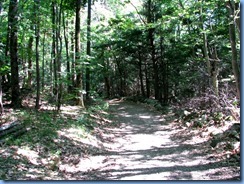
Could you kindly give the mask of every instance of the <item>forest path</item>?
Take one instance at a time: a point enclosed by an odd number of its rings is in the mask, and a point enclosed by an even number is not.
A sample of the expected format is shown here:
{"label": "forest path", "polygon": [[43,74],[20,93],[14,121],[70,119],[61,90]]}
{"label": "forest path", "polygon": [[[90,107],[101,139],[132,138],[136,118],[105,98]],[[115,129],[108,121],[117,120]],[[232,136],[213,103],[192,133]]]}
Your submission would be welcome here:
{"label": "forest path", "polygon": [[197,139],[189,134],[186,135],[184,128],[177,126],[177,123],[173,121],[174,116],[170,114],[164,115],[143,105],[130,102],[110,100],[110,109],[113,115],[113,121],[117,122],[121,125],[116,128],[106,128],[106,134],[103,134],[104,140],[103,145],[107,151],[102,154],[95,156],[89,158],[91,166],[85,174],[85,179],[126,180],[227,180],[239,175],[225,162],[213,160],[208,152],[209,148],[209,143],[205,140],[201,138]]}

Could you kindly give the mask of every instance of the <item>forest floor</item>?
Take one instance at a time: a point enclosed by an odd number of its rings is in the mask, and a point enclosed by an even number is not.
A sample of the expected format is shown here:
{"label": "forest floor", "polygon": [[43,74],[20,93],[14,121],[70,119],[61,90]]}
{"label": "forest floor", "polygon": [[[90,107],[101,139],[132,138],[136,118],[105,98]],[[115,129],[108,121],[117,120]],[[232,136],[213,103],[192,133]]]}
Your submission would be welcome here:
{"label": "forest floor", "polygon": [[[50,125],[45,125],[50,115],[40,121],[44,116],[39,116],[39,121],[34,124],[30,131],[34,134],[26,135],[22,142],[16,140],[10,145],[7,144],[0,147],[0,179],[7,180],[96,180],[240,180],[240,164],[231,152],[220,149],[220,144],[213,149],[209,136],[213,130],[206,128],[198,129],[182,125],[177,119],[174,112],[170,111],[164,114],[144,104],[135,103],[116,99],[108,101],[109,107],[108,111],[101,111],[88,115],[94,119],[100,125],[85,133],[83,128],[75,124],[66,125],[68,121],[67,116],[73,117],[78,115],[81,110],[77,109],[69,110],[63,109],[66,115],[66,118],[55,120],[55,135],[52,131]],[[50,132],[37,130],[44,126],[49,126]]]}

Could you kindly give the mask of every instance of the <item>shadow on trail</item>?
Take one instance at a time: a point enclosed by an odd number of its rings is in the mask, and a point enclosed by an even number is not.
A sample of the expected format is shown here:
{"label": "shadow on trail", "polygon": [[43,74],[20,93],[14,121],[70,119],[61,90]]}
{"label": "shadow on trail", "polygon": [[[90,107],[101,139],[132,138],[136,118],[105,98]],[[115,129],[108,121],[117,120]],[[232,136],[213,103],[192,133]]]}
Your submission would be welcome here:
{"label": "shadow on trail", "polygon": [[[114,152],[109,152],[105,154],[108,155],[112,158],[123,157],[125,162],[131,162],[132,166],[134,161],[137,166],[138,162],[142,165],[149,160],[154,163],[150,166],[146,167],[133,168],[131,169],[126,166],[126,164],[120,165],[120,168],[115,169],[111,167],[112,163],[108,163],[104,166],[98,169],[92,171],[94,177],[92,179],[90,173],[83,173],[84,175],[88,174],[88,180],[94,179],[105,180],[136,180],[144,178],[148,180],[159,180],[160,178],[164,180],[192,180],[195,178],[191,175],[203,172],[207,172],[211,170],[216,170],[208,174],[214,180],[218,180],[224,174],[218,170],[224,170],[230,166],[226,160],[222,161],[205,163],[193,165],[185,166],[183,163],[187,162],[202,154],[200,151],[196,153],[197,148],[200,148],[202,144],[197,145],[190,145],[182,145],[165,148],[154,148],[143,150],[132,151]],[[161,167],[157,167],[157,163],[165,161],[171,163],[169,162],[178,163],[182,163],[182,165],[180,164],[169,166],[166,165]],[[229,179],[232,180],[238,180],[240,177],[234,176],[230,178],[223,178],[223,180]],[[161,159],[158,157],[163,156],[169,157],[167,158]],[[188,154],[180,155],[186,151],[190,153]],[[151,179],[147,177],[151,175]],[[109,169],[106,168],[109,167]]]}
{"label": "shadow on trail", "polygon": [[123,102],[114,102],[111,104],[115,122],[121,123],[119,128],[111,128],[109,133],[114,134],[116,147],[110,149],[104,154],[108,158],[104,161],[104,165],[95,169],[88,173],[79,173],[87,176],[87,180],[95,179],[106,180],[204,180],[215,180],[238,179],[238,173],[234,171],[226,160],[219,161],[215,160],[210,160],[207,151],[206,153],[208,142],[194,143],[188,144],[180,140],[182,135],[178,136],[183,132],[179,129],[175,128],[170,121],[168,121],[160,113],[133,103]]}
{"label": "shadow on trail", "polygon": [[[193,178],[191,172],[197,171],[195,172],[207,171],[211,169],[215,169],[220,168],[229,167],[228,164],[223,164],[223,162],[214,162],[216,163],[211,163],[207,164],[190,166],[179,166],[181,165],[166,167],[168,166],[162,167],[153,167],[147,168],[127,169],[122,167],[121,169],[111,169],[107,170],[99,171],[96,172],[96,177],[101,179],[108,180],[118,180],[129,177],[135,179],[139,176],[156,174],[157,175],[164,175],[161,173],[166,172],[170,172],[171,174],[167,176],[164,180],[192,180]],[[212,173],[212,177],[216,176],[223,175],[217,171],[214,173]],[[108,176],[108,172],[111,175],[115,174],[113,175],[115,176]],[[155,178],[151,178],[152,181]],[[226,178],[222,179],[226,181]]]}

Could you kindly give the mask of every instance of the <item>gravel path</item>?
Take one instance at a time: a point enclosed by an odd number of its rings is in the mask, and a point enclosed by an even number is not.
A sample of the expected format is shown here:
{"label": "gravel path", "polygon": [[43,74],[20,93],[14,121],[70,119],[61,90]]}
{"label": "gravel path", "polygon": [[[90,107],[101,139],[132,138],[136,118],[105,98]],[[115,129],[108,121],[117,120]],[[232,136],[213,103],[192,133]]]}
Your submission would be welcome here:
{"label": "gravel path", "polygon": [[85,162],[88,166],[87,179],[123,180],[218,180],[235,179],[239,177],[239,174],[234,167],[231,167],[229,163],[224,161],[219,161],[211,158],[209,143],[203,139],[192,137],[191,134],[185,135],[183,130],[173,122],[169,114],[164,116],[160,113],[138,104],[114,100],[109,102],[114,116],[114,121],[120,123],[120,126],[116,128],[107,128],[104,137],[104,141],[103,145],[108,151],[98,155],[89,158],[89,162],[84,161],[82,165],[85,170]]}

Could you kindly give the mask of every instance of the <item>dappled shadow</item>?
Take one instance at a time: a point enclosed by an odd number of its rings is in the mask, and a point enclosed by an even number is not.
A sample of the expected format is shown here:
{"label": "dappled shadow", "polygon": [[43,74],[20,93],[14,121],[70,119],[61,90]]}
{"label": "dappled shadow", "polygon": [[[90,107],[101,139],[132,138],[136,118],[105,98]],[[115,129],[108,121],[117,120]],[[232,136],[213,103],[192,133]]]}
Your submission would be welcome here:
{"label": "dappled shadow", "polygon": [[[146,167],[139,167],[131,168],[126,166],[126,164],[122,165],[118,168],[114,169],[111,165],[115,165],[108,161],[107,165],[103,166],[98,169],[91,171],[95,174],[93,178],[89,173],[76,173],[81,174],[87,179],[96,179],[98,178],[104,180],[116,180],[125,179],[127,180],[136,179],[136,180],[145,178],[151,180],[157,179],[172,180],[189,180],[196,179],[196,177],[193,177],[192,174],[204,172],[209,173],[209,177],[214,180],[216,179],[219,180],[223,174],[223,169],[229,167],[228,161],[216,161],[205,163],[198,164],[194,165],[177,165],[177,164],[170,166],[164,165],[166,166],[156,167],[157,164]],[[171,148],[167,148],[166,150],[162,149],[163,150],[155,150],[154,149],[148,150],[140,150],[133,152],[128,153],[128,151],[116,153],[114,152],[107,153],[111,156],[118,157],[124,157],[126,162],[136,162],[139,160],[142,164],[149,160],[151,161],[154,160],[158,162],[163,161],[158,158],[160,154],[159,152],[161,151],[161,155],[168,151],[169,156],[171,152],[173,152],[175,156],[168,159],[169,162],[177,162],[177,159],[184,160],[180,154],[180,152],[176,153],[178,152],[171,151]],[[186,156],[188,160],[193,159],[192,155],[197,156],[194,154],[190,154]],[[131,156],[136,157],[134,158],[125,157],[123,156]],[[181,148],[174,147],[176,150],[180,150]],[[138,156],[143,156],[139,159],[135,159]],[[217,170],[213,171],[212,170],[216,169],[222,169],[222,171]],[[238,180],[238,176],[234,179]],[[152,151],[154,154],[156,155],[152,155]],[[151,178],[147,177],[151,175]],[[224,181],[227,178],[223,178]],[[200,177],[205,178],[200,175]],[[208,177],[204,179],[209,179]],[[155,179],[155,175],[157,176]],[[109,169],[106,168],[109,167]]]}
{"label": "dappled shadow", "polygon": [[[77,141],[64,136],[60,136],[59,139],[63,141],[55,142],[55,147],[48,146],[49,144],[38,145],[32,146],[31,150],[27,143],[25,147],[12,146],[1,150],[0,155],[0,178],[4,178],[6,180],[32,180],[55,179],[72,179],[71,177],[72,173],[75,173],[75,167],[79,164],[81,164],[82,159],[91,155],[98,155],[105,151],[102,148],[88,144]],[[83,179],[81,178],[73,177],[73,179]]]}
{"label": "dappled shadow", "polygon": [[[170,115],[164,115],[137,104],[118,101],[111,103],[111,111],[114,117],[110,120],[120,126],[103,126],[95,128],[94,136],[83,135],[79,132],[82,127],[79,122],[67,121],[73,118],[73,114],[67,113],[64,118],[60,116],[53,118],[59,118],[54,127],[49,127],[43,132],[38,131],[40,126],[45,126],[48,121],[47,117],[39,117],[38,124],[34,123],[31,131],[33,131],[42,135],[42,140],[31,140],[25,139],[25,146],[19,147],[18,146],[0,149],[1,162],[8,159],[12,159],[5,168],[3,167],[1,174],[6,174],[7,177],[0,175],[4,178],[11,179],[47,180],[54,179],[77,180],[228,180],[236,180],[240,179],[239,169],[235,167],[226,159],[217,160],[211,157],[209,144],[208,140],[197,142],[193,138],[192,130],[176,126],[174,121],[167,120]],[[52,128],[53,131],[47,132],[48,128]],[[46,114],[52,114],[52,111]],[[51,126],[52,122],[47,125]]]}
{"label": "dappled shadow", "polygon": [[[154,160],[152,159],[158,160],[162,160],[157,156],[161,156],[163,155],[167,157],[168,156],[170,157],[166,158],[163,159],[167,160],[172,160],[172,156],[173,154],[179,158],[174,158],[174,160],[180,159],[184,156],[184,157],[192,159],[194,155],[195,156],[201,156],[202,154],[202,150],[200,150],[204,147],[205,143],[200,143],[202,144],[197,144],[191,145],[187,144],[183,144],[175,146],[167,145],[163,145],[163,147],[156,147],[152,146],[151,148],[147,149],[137,149],[136,151],[132,150],[118,151],[109,151],[104,154],[109,155],[119,155],[127,157],[138,155],[140,155],[140,158],[138,159],[135,158],[134,160],[136,161],[138,160],[142,161],[146,161],[149,159]],[[180,154],[184,153],[185,151],[185,155],[182,155]]]}
{"label": "dappled shadow", "polygon": [[81,163],[83,158],[87,158],[90,156],[102,154],[104,151],[102,144],[96,137],[91,135],[91,131],[90,127],[87,127],[86,120],[80,110],[80,108],[72,109],[63,113],[58,113],[53,110],[42,109],[39,111],[29,109],[25,109],[24,113],[26,114],[21,123],[28,128],[28,132],[14,140],[10,140],[0,147],[0,179],[9,180],[28,180],[73,179],[82,179],[75,176],[72,177],[72,173],[75,173],[75,167]]}
{"label": "dappled shadow", "polygon": [[[121,124],[120,129],[125,129],[128,131],[126,132],[122,131],[118,133],[120,133],[124,132],[124,134],[132,133],[135,134],[142,134],[140,133],[147,134],[152,134],[161,130],[165,129],[165,127],[161,126],[162,124],[166,125],[170,122],[165,121],[167,120],[157,113],[155,113],[152,109],[145,107],[141,105],[137,105],[134,103],[124,102],[117,102],[111,104],[111,108],[114,116],[114,121],[117,121]],[[151,123],[149,125],[148,122],[150,119]],[[147,111],[145,111],[145,108],[147,108]]]}
{"label": "dappled shadow", "polygon": [[136,104],[125,102],[113,102],[111,105],[112,111],[114,115],[114,120],[122,125],[118,128],[110,128],[109,130],[115,137],[115,143],[118,146],[107,150],[109,151],[103,154],[108,157],[103,165],[91,171],[94,174],[88,173],[76,173],[82,175],[89,180],[98,178],[101,180],[157,180],[200,180],[198,179],[213,180],[238,179],[240,174],[237,169],[232,169],[228,160],[223,159],[220,161],[211,159],[209,152],[209,142],[207,141],[197,142],[191,141],[191,132],[184,132],[181,127],[174,126],[173,122],[167,121],[165,116],[156,113],[151,110]]}

